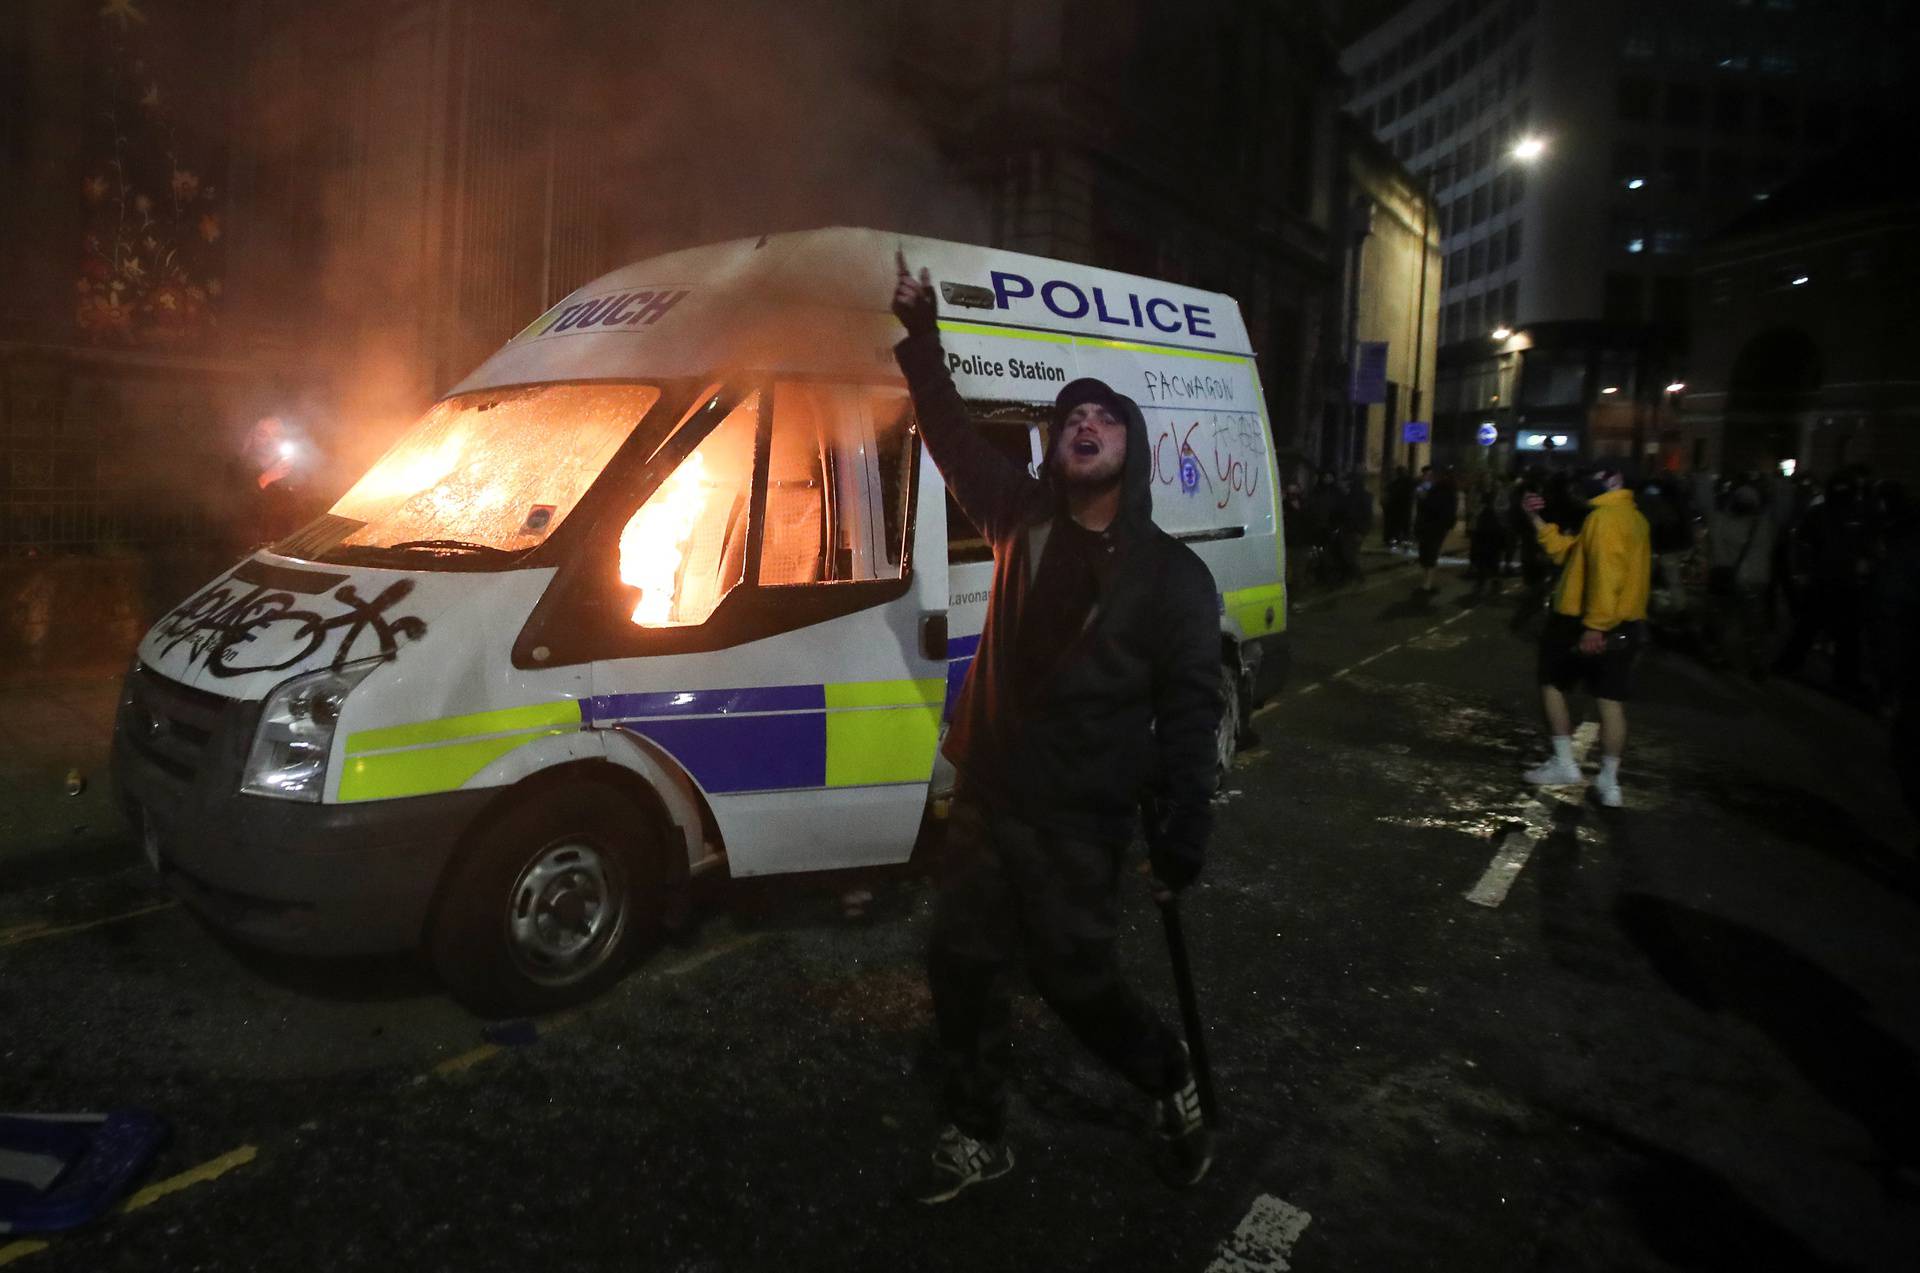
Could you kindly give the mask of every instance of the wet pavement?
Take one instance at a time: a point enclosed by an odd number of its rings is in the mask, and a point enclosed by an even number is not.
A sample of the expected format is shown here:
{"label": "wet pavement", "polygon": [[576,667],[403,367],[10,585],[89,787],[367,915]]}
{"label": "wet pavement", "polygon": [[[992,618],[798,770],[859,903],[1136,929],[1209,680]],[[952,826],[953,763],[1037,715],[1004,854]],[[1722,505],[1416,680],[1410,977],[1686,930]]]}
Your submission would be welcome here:
{"label": "wet pavement", "polygon": [[[1516,775],[1538,756],[1529,618],[1505,599],[1469,607],[1456,579],[1434,600],[1412,595],[1406,574],[1384,573],[1295,614],[1296,674],[1230,777],[1210,867],[1183,907],[1225,1125],[1214,1173],[1192,1192],[1168,1192],[1148,1170],[1135,1098],[1093,1067],[1031,996],[1017,1000],[1014,1174],[931,1210],[897,1198],[935,1131],[927,997],[918,966],[932,901],[920,867],[852,876],[703,882],[694,931],[655,952],[611,993],[578,1014],[504,1030],[467,1015],[408,958],[327,965],[261,957],[223,945],[153,889],[124,833],[72,854],[38,851],[0,875],[0,1109],[154,1108],[176,1129],[135,1208],[45,1244],[0,1241],[0,1262],[24,1269],[758,1269],[1906,1269],[1920,1244],[1920,870],[1874,725],[1797,688],[1738,685],[1660,650],[1645,662],[1619,810],[1600,810],[1575,789],[1532,793]],[[1154,908],[1130,881],[1123,957],[1135,982],[1175,1020],[1171,982]]]}

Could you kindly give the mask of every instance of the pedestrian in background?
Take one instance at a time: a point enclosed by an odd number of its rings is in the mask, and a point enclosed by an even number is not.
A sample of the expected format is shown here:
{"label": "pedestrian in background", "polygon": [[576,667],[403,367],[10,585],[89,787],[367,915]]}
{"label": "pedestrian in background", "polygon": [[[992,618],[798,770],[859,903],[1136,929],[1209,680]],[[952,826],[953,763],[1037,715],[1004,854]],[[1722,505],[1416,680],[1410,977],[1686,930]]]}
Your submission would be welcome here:
{"label": "pedestrian in background", "polygon": [[1903,487],[1890,484],[1879,492],[1883,525],[1883,549],[1872,580],[1870,633],[1882,710],[1890,719],[1891,759],[1906,805],[1920,819],[1920,674],[1916,674],[1915,650],[1920,649],[1920,513]]}
{"label": "pedestrian in background", "polygon": [[1414,482],[1406,466],[1402,465],[1396,467],[1384,493],[1383,504],[1383,538],[1386,548],[1396,549],[1404,545],[1409,538],[1414,502]]}
{"label": "pedestrian in background", "polygon": [[1374,521],[1374,502],[1364,472],[1356,471],[1347,477],[1341,563],[1343,576],[1350,579],[1359,577],[1361,573],[1361,548],[1365,538],[1371,531]]}
{"label": "pedestrian in background", "polygon": [[1038,476],[996,451],[977,432],[947,368],[928,271],[915,278],[900,257],[892,309],[907,332],[896,348],[926,444],[954,499],[993,546],[994,572],[985,625],[943,746],[959,773],[928,960],[934,1015],[950,1070],[942,1105],[946,1119],[915,1197],[934,1204],[1011,1170],[1014,1156],[1005,1143],[1010,971],[1023,961],[1037,989],[1079,1040],[1151,1099],[1153,1166],[1170,1185],[1190,1185],[1205,1175],[1213,1154],[1186,1045],[1121,978],[1115,952],[1122,859],[1143,814],[1155,897],[1167,900],[1199,874],[1209,833],[1222,704],[1217,593],[1204,561],[1153,523],[1151,445],[1138,404],[1094,378],[1073,380],[1055,398],[1049,453]]}
{"label": "pedestrian in background", "polygon": [[1415,530],[1419,564],[1423,572],[1420,590],[1430,594],[1437,591],[1436,571],[1442,546],[1458,520],[1457,491],[1450,477],[1436,476],[1430,464],[1421,469],[1421,480],[1416,489]]}
{"label": "pedestrian in background", "polygon": [[1711,647],[1721,660],[1738,672],[1757,679],[1765,673],[1764,646],[1771,626],[1765,609],[1772,574],[1774,526],[1764,507],[1764,498],[1756,485],[1743,482],[1728,495],[1722,508],[1716,509],[1709,523],[1708,623]]}
{"label": "pedestrian in background", "polygon": [[1873,540],[1868,503],[1863,491],[1863,473],[1850,467],[1830,479],[1823,500],[1807,509],[1794,531],[1798,557],[1805,564],[1808,582],[1790,635],[1775,667],[1785,675],[1799,675],[1817,638],[1824,633],[1832,639],[1834,685],[1842,694],[1861,701],[1866,689],[1862,675],[1862,641],[1866,610],[1867,586],[1873,563]]}
{"label": "pedestrian in background", "polygon": [[1492,593],[1497,595],[1501,589],[1500,577],[1503,559],[1507,554],[1508,533],[1499,507],[1500,495],[1497,487],[1490,485],[1479,498],[1479,508],[1471,524],[1469,539],[1469,569],[1474,581],[1472,594],[1476,599]]}
{"label": "pedestrian in background", "polygon": [[1617,463],[1604,461],[1588,466],[1568,492],[1590,504],[1577,535],[1541,518],[1547,498],[1528,495],[1524,505],[1542,548],[1562,569],[1551,615],[1542,632],[1537,670],[1554,755],[1525,773],[1525,780],[1536,785],[1571,785],[1583,780],[1571,744],[1572,724],[1566,693],[1581,684],[1598,700],[1602,762],[1592,787],[1603,806],[1618,807],[1624,802],[1618,771],[1627,735],[1625,704],[1631,698],[1633,660],[1642,642],[1651,571],[1650,532]]}

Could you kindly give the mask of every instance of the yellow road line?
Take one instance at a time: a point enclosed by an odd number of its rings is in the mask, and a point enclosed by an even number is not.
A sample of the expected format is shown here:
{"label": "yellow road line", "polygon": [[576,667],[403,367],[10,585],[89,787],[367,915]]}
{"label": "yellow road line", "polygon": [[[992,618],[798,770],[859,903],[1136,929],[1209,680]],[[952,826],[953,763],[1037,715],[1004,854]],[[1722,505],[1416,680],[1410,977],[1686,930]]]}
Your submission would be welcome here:
{"label": "yellow road line", "polygon": [[37,921],[0,930],[0,948],[7,947],[45,938],[69,934],[114,923],[177,907],[180,903],[171,899],[148,904],[123,913],[74,924],[51,926],[44,921]]}
{"label": "yellow road line", "polygon": [[499,1045],[485,1044],[468,1052],[449,1058],[434,1065],[430,1072],[435,1077],[445,1077],[462,1072],[491,1058],[502,1050]]}
{"label": "yellow road line", "polygon": [[[237,1168],[253,1161],[257,1155],[257,1146],[243,1145],[234,1150],[173,1176],[143,1188],[132,1195],[114,1211],[120,1215],[144,1208],[168,1196],[196,1185],[214,1180]],[[45,1240],[23,1239],[0,1247],[0,1267],[48,1249],[51,1243]]]}
{"label": "yellow road line", "polygon": [[257,1146],[243,1145],[212,1160],[139,1190],[118,1208],[121,1214],[141,1209],[165,1197],[198,1184],[214,1180],[235,1168],[251,1163],[257,1156]]}
{"label": "yellow road line", "polygon": [[765,934],[755,933],[733,939],[692,957],[675,966],[663,970],[660,976],[675,977],[685,975],[714,960],[757,942],[763,938]]}
{"label": "yellow road line", "polygon": [[[761,940],[765,934],[755,933],[727,940],[680,963],[638,979],[644,981],[686,975],[706,964]],[[448,1078],[465,1072],[491,1059],[506,1049],[502,1044],[485,1043],[468,1051],[438,1062],[415,1082],[428,1077]],[[602,1003],[577,1009],[537,1022],[537,1029],[543,1034],[556,1032],[606,1005]]]}

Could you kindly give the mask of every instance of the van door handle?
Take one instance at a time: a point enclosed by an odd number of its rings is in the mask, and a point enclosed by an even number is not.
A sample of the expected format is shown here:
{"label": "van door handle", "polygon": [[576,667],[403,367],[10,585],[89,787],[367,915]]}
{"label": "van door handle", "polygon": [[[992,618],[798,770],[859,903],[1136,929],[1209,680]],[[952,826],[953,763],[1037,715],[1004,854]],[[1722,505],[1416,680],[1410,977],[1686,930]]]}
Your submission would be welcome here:
{"label": "van door handle", "polygon": [[920,643],[922,653],[927,659],[944,661],[947,657],[948,641],[948,617],[945,612],[922,614],[920,625]]}

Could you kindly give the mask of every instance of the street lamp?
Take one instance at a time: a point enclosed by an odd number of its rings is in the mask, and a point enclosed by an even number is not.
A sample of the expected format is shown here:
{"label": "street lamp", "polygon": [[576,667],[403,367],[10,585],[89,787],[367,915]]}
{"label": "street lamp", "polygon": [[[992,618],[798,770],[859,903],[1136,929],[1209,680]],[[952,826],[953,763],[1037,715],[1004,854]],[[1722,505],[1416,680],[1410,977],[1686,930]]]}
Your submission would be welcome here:
{"label": "street lamp", "polygon": [[1682,392],[1686,389],[1686,383],[1679,381],[1670,382],[1666,387],[1667,394],[1678,394]]}
{"label": "street lamp", "polygon": [[1512,329],[1503,323],[1495,327],[1490,334],[1491,339],[1498,341],[1504,341],[1511,337],[1512,333]]}
{"label": "street lamp", "polygon": [[1546,141],[1536,136],[1530,136],[1518,140],[1511,149],[1510,153],[1513,158],[1521,162],[1531,162],[1539,158],[1546,150]]}

